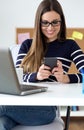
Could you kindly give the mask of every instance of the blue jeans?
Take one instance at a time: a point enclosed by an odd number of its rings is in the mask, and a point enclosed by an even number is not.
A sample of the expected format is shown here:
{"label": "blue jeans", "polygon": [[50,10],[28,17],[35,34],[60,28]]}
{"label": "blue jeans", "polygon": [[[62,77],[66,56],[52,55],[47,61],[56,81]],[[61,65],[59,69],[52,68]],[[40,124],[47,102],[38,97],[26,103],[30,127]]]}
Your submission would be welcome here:
{"label": "blue jeans", "polygon": [[30,126],[41,125],[47,124],[52,122],[56,116],[56,107],[52,106],[0,106],[0,130],[10,130],[17,125],[26,125]]}

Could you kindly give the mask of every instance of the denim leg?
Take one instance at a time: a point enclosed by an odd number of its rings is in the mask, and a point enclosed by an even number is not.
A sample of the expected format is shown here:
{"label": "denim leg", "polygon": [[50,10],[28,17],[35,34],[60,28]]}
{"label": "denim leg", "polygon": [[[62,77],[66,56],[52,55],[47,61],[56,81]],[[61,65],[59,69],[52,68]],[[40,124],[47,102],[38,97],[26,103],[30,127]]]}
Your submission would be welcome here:
{"label": "denim leg", "polygon": [[4,111],[4,110],[3,106],[0,106],[0,117],[3,115]]}
{"label": "denim leg", "polygon": [[10,118],[11,117],[6,116],[6,106],[0,106],[0,130],[11,130],[11,128],[16,127],[14,126],[18,125],[15,121]]}
{"label": "denim leg", "polygon": [[0,117],[0,130],[10,130],[17,125],[17,123],[8,117],[7,116],[4,116]]}
{"label": "denim leg", "polygon": [[27,125],[31,126],[36,125],[42,125],[50,123],[53,121],[56,115],[56,108],[52,106],[4,106],[4,112],[2,112],[3,114],[12,119],[16,122],[23,125]]}
{"label": "denim leg", "polygon": [[48,106],[8,106],[6,109],[6,115],[10,117],[18,123],[24,125],[40,125],[47,124],[53,121],[56,115],[56,111],[52,108],[54,107]]}

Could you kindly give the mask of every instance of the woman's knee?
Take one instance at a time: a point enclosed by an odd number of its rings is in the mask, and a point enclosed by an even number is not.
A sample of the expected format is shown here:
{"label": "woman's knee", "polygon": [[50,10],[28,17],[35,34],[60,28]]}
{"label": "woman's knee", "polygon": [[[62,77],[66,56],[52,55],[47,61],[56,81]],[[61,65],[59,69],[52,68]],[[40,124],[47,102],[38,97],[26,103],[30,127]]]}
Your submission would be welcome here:
{"label": "woman's knee", "polygon": [[7,123],[6,122],[6,118],[2,117],[0,117],[0,130],[7,130],[6,127]]}
{"label": "woman's knee", "polygon": [[13,120],[6,116],[2,116],[1,118],[0,116],[0,130],[11,130],[15,125],[16,127],[16,122],[13,121]]}

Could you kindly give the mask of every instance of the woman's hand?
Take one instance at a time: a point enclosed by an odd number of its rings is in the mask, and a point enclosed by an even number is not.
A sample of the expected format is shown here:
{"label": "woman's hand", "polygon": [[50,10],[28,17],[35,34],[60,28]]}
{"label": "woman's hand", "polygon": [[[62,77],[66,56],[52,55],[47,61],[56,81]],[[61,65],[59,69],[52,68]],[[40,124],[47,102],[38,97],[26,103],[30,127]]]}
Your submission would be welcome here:
{"label": "woman's hand", "polygon": [[43,80],[49,78],[50,74],[51,76],[52,74],[50,71],[50,67],[46,66],[43,64],[42,64],[39,69],[37,75],[37,80]]}
{"label": "woman's hand", "polygon": [[58,82],[67,83],[71,82],[69,81],[69,77],[67,75],[63,74],[63,71],[62,64],[58,59],[57,63],[57,67],[54,67],[52,71],[52,73],[56,78]]}

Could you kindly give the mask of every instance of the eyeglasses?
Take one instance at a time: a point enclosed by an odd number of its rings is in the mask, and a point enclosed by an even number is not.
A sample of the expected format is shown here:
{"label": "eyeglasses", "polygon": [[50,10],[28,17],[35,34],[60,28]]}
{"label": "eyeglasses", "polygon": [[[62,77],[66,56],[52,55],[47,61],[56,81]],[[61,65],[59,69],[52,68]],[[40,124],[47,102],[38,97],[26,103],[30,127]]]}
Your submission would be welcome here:
{"label": "eyeglasses", "polygon": [[49,27],[47,26],[52,25],[54,27],[59,26],[61,24],[61,20],[54,20],[51,22],[49,22],[45,20],[43,21],[41,21],[41,25],[44,27]]}

